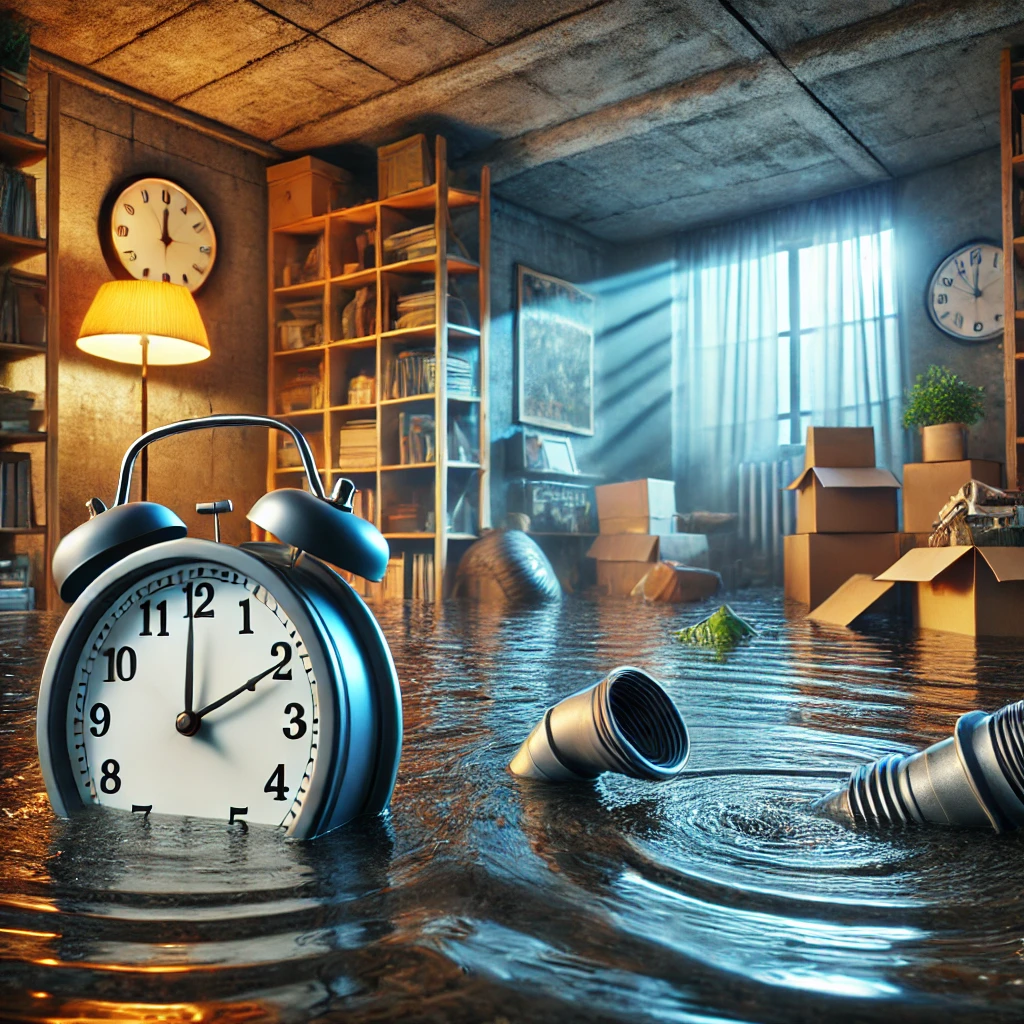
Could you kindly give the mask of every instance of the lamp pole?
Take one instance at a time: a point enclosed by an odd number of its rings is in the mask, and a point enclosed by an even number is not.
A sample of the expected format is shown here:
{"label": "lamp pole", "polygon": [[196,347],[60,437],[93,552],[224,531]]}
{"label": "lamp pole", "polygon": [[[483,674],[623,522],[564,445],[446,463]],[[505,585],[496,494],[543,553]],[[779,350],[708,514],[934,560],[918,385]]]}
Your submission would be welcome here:
{"label": "lamp pole", "polygon": [[[148,433],[148,352],[149,338],[144,333],[141,337],[142,356],[141,369],[141,434]],[[142,501],[148,500],[148,451],[144,448],[141,454],[140,497]]]}

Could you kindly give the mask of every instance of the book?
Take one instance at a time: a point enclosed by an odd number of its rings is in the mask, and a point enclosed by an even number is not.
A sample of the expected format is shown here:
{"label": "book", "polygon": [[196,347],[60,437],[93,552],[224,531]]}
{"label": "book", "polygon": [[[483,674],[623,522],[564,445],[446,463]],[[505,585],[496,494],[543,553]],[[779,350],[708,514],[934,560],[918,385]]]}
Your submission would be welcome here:
{"label": "book", "polygon": [[31,486],[30,453],[5,451],[0,453],[0,528],[23,528],[31,525]]}

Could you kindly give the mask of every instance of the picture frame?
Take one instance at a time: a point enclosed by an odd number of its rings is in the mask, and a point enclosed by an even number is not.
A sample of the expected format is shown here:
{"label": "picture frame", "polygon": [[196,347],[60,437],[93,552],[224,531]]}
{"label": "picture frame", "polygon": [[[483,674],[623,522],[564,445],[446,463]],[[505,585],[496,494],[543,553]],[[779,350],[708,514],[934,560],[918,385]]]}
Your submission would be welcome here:
{"label": "picture frame", "polygon": [[578,475],[578,469],[572,445],[571,439],[567,437],[525,430],[523,436],[524,468],[530,471],[548,471],[571,475]]}
{"label": "picture frame", "polygon": [[594,435],[594,322],[596,301],[593,296],[571,283],[517,264],[516,348],[517,352],[517,420],[521,423],[588,436]]}

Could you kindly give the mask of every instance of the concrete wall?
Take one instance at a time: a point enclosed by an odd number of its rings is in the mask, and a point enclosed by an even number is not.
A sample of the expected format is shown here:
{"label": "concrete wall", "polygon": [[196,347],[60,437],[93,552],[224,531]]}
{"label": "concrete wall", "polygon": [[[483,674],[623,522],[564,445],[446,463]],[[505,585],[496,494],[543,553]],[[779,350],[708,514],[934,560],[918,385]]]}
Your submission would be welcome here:
{"label": "concrete wall", "polygon": [[[265,411],[267,370],[266,251],[266,191],[263,159],[71,84],[63,84],[61,106],[59,468],[61,534],[66,533],[85,519],[84,501],[94,494],[111,501],[122,454],[139,433],[140,401],[139,369],[84,355],[74,346],[82,320],[99,286],[112,277],[100,250],[98,217],[105,195],[126,179],[146,174],[168,177],[189,190],[211,215],[218,237],[218,262],[197,300],[210,337],[212,356],[206,362],[178,367],[155,367],[150,371],[149,426],[211,413]],[[150,450],[150,499],[170,505],[187,522],[191,535],[212,536],[212,522],[194,514],[195,501],[233,498],[236,512],[223,518],[224,539],[236,544],[250,537],[245,512],[265,490],[266,431],[219,431],[160,442]]]}
{"label": "concrete wall", "polygon": [[[492,517],[495,525],[503,524],[506,508],[505,445],[499,440],[510,432],[515,422],[515,315],[517,296],[517,264],[567,280],[593,292],[599,287],[604,277],[607,246],[602,242],[566,224],[533,213],[515,205],[495,199],[492,204],[490,372],[489,376],[492,453]],[[581,471],[601,472],[601,447],[605,429],[602,411],[603,396],[614,384],[606,374],[606,345],[599,339],[595,346],[595,437],[570,435]]]}
{"label": "concrete wall", "polygon": [[[902,335],[908,363],[909,383],[932,363],[946,365],[969,381],[986,388],[986,417],[970,431],[969,452],[972,456],[1004,461],[1005,455],[1002,338],[978,345],[960,344],[934,326],[925,309],[926,290],[936,266],[956,247],[973,239],[989,239],[1001,245],[1000,151],[996,148],[899,180],[896,207],[898,242],[900,253]],[[920,440],[914,436],[914,458],[920,458]]]}

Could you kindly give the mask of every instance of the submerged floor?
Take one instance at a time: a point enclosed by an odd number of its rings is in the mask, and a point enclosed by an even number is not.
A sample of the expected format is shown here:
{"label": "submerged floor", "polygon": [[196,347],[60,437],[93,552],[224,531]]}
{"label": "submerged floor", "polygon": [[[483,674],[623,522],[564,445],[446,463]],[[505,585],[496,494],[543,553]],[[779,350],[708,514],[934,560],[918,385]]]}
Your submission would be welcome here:
{"label": "submerged floor", "polygon": [[[98,812],[61,822],[49,811],[35,754],[34,705],[38,674],[57,620],[55,616],[0,614],[0,1018],[9,1019],[309,1020],[550,1021],[758,1021],[1024,1019],[1024,842],[1020,837],[935,830],[861,835],[809,814],[807,803],[833,787],[837,770],[948,735],[958,714],[1019,699],[1024,650],[1016,641],[980,641],[888,625],[871,634],[828,633],[805,621],[785,621],[777,592],[737,599],[734,606],[766,631],[726,659],[677,645],[669,634],[711,608],[638,607],[627,601],[566,600],[561,606],[509,615],[468,605],[385,607],[379,614],[404,686],[406,744],[390,819],[308,844],[285,843],[273,829]],[[691,769],[714,773],[660,786],[606,775],[594,786],[556,788],[516,781],[502,769],[544,707],[617,665],[637,663],[665,681],[691,728]]]}

